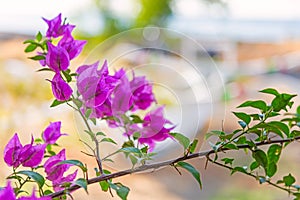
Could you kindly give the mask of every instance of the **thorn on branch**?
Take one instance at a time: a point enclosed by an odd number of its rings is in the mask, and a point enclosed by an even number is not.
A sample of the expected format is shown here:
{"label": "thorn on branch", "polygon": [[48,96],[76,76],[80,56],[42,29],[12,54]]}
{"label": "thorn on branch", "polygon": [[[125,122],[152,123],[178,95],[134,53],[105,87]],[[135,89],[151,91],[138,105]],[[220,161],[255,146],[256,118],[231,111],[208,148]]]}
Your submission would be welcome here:
{"label": "thorn on branch", "polygon": [[182,174],[179,169],[174,165],[176,164],[171,164],[172,168],[173,166],[174,168],[179,174],[179,175],[183,175]]}
{"label": "thorn on branch", "polygon": [[95,156],[93,155],[83,151],[79,151],[82,153],[88,156],[93,157]]}
{"label": "thorn on branch", "polygon": [[206,155],[206,160],[204,169],[206,170],[208,166],[209,156],[210,155]]}
{"label": "thorn on branch", "polygon": [[108,188],[108,189],[111,196],[111,197],[115,197],[114,196],[112,192],[111,187]]}

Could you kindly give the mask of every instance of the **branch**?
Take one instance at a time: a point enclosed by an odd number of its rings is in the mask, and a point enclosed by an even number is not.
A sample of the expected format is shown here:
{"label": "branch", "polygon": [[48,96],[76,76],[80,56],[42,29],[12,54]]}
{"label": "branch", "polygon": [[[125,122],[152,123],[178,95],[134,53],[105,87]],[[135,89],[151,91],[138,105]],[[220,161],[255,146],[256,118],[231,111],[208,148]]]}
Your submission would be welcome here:
{"label": "branch", "polygon": [[[207,157],[211,154],[218,152],[220,152],[229,151],[233,149],[223,148],[219,148],[217,151],[211,150],[204,151],[187,155],[174,159],[157,163],[143,165],[139,167],[133,169],[129,169],[110,174],[106,175],[105,173],[101,175],[87,180],[88,185],[100,182],[101,181],[107,180],[120,177],[131,174],[135,174],[135,173],[152,169],[153,170],[158,169],[165,166],[172,165],[180,161],[189,160],[194,158],[198,158]],[[276,143],[282,144],[286,142],[292,142],[298,140],[300,140],[300,136],[298,136],[299,137],[285,139],[281,139],[268,141],[264,141],[255,143],[257,147],[258,146],[261,146],[268,145]],[[65,192],[72,192],[80,188],[80,186],[76,185],[74,185],[68,188],[68,189],[56,192],[49,195],[48,196],[52,198],[61,196],[65,194],[67,193]],[[242,145],[238,145],[236,146],[240,149],[244,149],[251,148],[249,145],[245,144]]]}
{"label": "branch", "polygon": [[[219,162],[212,160],[209,156],[208,154],[207,158],[209,162],[210,161],[212,163],[224,168],[231,170],[231,171],[235,169],[234,168],[223,164]],[[290,195],[291,191],[288,189],[280,186],[275,183],[274,183],[269,180],[266,180],[264,181],[271,185],[277,188],[285,191],[289,193]],[[243,174],[245,174],[256,179],[257,179],[257,176],[249,172],[243,172]]]}

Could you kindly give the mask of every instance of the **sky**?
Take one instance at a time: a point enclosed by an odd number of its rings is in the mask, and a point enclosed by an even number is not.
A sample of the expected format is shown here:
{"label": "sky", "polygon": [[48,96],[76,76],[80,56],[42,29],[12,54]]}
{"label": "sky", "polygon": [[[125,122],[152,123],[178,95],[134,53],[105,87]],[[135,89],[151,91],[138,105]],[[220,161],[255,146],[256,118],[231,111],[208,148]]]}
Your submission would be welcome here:
{"label": "sky", "polygon": [[40,29],[45,29],[46,25],[40,18],[43,17],[50,19],[56,16],[60,13],[63,13],[64,17],[68,16],[76,15],[76,13],[86,9],[90,6],[92,0],[0,0],[0,32],[14,32],[21,33],[19,32],[27,33],[31,33],[35,32]]}
{"label": "sky", "polygon": [[[8,0],[0,0],[0,32],[4,32],[27,33],[31,34],[37,31],[45,28],[44,21],[40,20],[42,16],[46,18],[52,18],[62,11],[64,17],[67,16],[70,22],[74,21],[79,26],[91,32],[95,32],[99,30],[99,18],[97,22],[97,12],[95,8],[93,10],[92,0]],[[228,6],[228,12],[225,13],[231,19],[272,20],[300,20],[300,0],[227,0]],[[176,10],[179,16],[194,18],[209,16],[220,16],[220,9],[214,7],[209,9],[203,5],[199,4],[199,0],[176,0]],[[117,13],[134,13],[129,9],[137,8],[129,5],[135,0],[110,0],[113,10]],[[119,6],[123,3],[123,6]]]}

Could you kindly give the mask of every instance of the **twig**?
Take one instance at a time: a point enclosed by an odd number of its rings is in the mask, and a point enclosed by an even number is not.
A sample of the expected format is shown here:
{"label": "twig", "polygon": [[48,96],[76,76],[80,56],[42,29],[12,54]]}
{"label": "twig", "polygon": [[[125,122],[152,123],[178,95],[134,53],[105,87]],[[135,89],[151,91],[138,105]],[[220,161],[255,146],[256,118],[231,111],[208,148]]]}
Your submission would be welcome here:
{"label": "twig", "polygon": [[[232,171],[234,168],[223,164],[219,162],[213,160],[208,156],[207,155],[207,160],[214,164],[215,164],[221,167],[226,168]],[[288,189],[280,186],[275,183],[274,183],[269,180],[265,180],[265,182],[277,188],[285,191],[289,193],[290,195],[291,191]],[[247,171],[243,172],[243,174],[245,174],[256,179],[257,179],[257,176],[249,172],[245,172]]]}
{"label": "twig", "polygon": [[[103,174],[103,170],[102,163],[99,150],[99,143],[95,135],[96,134],[92,134],[89,136],[91,136],[93,141],[94,141],[96,149],[95,148],[94,154],[96,159],[100,174]],[[77,106],[78,107],[77,111],[81,114],[80,115],[82,118],[87,128],[90,133],[94,133],[93,132],[86,118],[80,109],[80,108],[81,107]],[[75,100],[74,96],[72,96],[73,101]],[[73,103],[76,105],[77,105],[75,102]]]}
{"label": "twig", "polygon": [[[87,180],[88,184],[93,184],[102,181],[116,178],[139,172],[144,171],[151,169],[155,170],[168,165],[172,166],[180,161],[189,160],[194,158],[198,158],[207,157],[207,159],[210,154],[216,153],[216,151],[214,150],[206,150],[208,151],[204,151],[187,155],[174,159],[157,163],[144,165],[141,166],[133,169],[129,169],[117,172],[110,174],[100,174],[102,175]],[[281,139],[269,141],[264,141],[255,143],[256,146],[271,145],[269,144],[279,143],[281,144],[287,142],[291,142],[296,140],[300,140],[300,136],[298,136],[298,137],[285,139]],[[63,190],[50,194],[51,195],[47,195],[52,198],[61,196],[65,194],[67,190]],[[72,192],[80,188],[81,187],[77,185],[73,185],[67,189],[68,192]],[[236,146],[240,149],[251,148],[249,145],[245,144]],[[222,148],[217,150],[219,152],[223,152],[233,150],[231,149],[226,148]],[[272,185],[274,184],[270,183],[268,183]],[[226,168],[228,167],[227,165]]]}

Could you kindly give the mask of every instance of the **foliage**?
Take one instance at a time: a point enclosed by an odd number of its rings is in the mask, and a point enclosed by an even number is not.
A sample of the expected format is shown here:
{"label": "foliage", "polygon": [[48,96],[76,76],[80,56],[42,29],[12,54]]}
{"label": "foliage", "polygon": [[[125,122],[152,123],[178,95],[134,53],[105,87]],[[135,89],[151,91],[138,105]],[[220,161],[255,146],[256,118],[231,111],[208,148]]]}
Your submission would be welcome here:
{"label": "foliage", "polygon": [[[216,136],[219,140],[214,144],[212,145],[215,152],[215,159],[207,158],[212,162],[222,167],[229,169],[232,174],[239,172],[243,173],[256,179],[262,184],[267,183],[282,190],[294,195],[295,199],[299,199],[299,186],[295,184],[296,181],[292,174],[285,175],[281,180],[273,180],[273,177],[277,174],[278,168],[278,164],[281,154],[290,143],[300,138],[299,125],[300,116],[299,113],[300,105],[297,109],[297,113],[289,113],[288,110],[295,103],[291,100],[297,95],[284,93],[280,93],[276,90],[272,88],[268,88],[260,91],[262,93],[273,95],[273,98],[270,104],[262,100],[255,100],[247,101],[238,106],[238,108],[250,107],[255,111],[251,114],[242,112],[232,112],[240,121],[238,121],[240,128],[230,133],[226,133],[217,131],[212,131],[208,136]],[[252,156],[253,160],[247,165],[240,166],[234,162],[235,158],[226,157],[221,159],[218,158],[219,152],[226,150],[240,151],[242,149],[247,150]]]}

